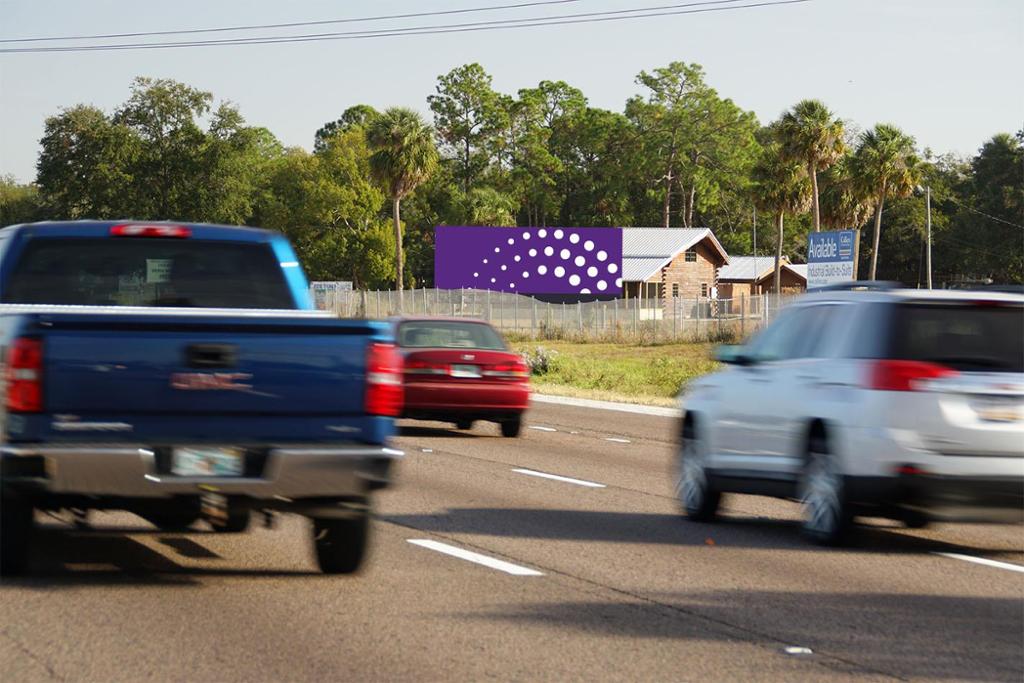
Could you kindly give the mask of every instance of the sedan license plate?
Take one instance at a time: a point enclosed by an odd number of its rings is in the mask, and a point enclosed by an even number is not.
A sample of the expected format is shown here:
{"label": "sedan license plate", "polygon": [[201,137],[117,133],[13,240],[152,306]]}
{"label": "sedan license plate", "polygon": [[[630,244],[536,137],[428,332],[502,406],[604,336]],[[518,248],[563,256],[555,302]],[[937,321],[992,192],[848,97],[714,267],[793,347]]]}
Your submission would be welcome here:
{"label": "sedan license plate", "polygon": [[456,364],[451,366],[451,369],[450,373],[452,377],[461,378],[480,378],[482,377],[479,366],[473,365],[468,365]]}
{"label": "sedan license plate", "polygon": [[241,476],[244,472],[244,453],[241,449],[233,448],[214,447],[204,448],[183,447],[173,449],[171,468],[172,474],[179,476]]}

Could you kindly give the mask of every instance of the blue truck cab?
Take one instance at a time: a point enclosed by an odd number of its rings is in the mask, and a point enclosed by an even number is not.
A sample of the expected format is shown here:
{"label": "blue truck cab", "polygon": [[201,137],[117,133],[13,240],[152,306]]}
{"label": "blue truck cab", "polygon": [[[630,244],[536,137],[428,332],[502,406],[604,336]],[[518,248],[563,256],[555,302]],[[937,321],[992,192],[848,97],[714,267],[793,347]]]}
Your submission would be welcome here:
{"label": "blue truck cab", "polygon": [[9,575],[29,569],[34,509],[122,509],[137,513],[162,529],[185,529],[204,518],[217,531],[244,531],[253,512],[289,511],[310,517],[316,558],[324,572],[350,572],[358,569],[366,547],[371,493],[389,483],[392,464],[402,454],[388,446],[402,401],[400,367],[389,328],[382,322],[340,319],[312,310],[306,279],[289,243],[281,234],[250,228],[190,224],[117,221],[76,221],[13,226],[0,230],[0,358],[4,387],[0,418],[0,571]]}

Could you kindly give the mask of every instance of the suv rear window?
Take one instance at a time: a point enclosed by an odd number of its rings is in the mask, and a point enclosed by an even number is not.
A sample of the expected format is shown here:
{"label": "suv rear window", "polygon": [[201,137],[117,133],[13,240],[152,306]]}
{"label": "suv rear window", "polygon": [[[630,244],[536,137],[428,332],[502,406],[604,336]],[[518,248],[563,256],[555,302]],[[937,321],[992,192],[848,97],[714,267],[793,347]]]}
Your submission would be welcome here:
{"label": "suv rear window", "polygon": [[487,350],[507,350],[503,340],[489,325],[478,323],[466,323],[454,321],[411,321],[400,324],[398,335],[399,346],[410,348],[469,348]]}
{"label": "suv rear window", "polygon": [[292,309],[295,305],[280,266],[269,245],[264,243],[198,241],[148,238],[37,238],[29,241],[4,285],[0,299],[6,303],[89,305],[159,306]]}
{"label": "suv rear window", "polygon": [[895,316],[890,358],[916,360],[938,363],[963,371],[1024,372],[1024,306],[1015,305],[957,304],[924,304],[915,303],[898,305]]}

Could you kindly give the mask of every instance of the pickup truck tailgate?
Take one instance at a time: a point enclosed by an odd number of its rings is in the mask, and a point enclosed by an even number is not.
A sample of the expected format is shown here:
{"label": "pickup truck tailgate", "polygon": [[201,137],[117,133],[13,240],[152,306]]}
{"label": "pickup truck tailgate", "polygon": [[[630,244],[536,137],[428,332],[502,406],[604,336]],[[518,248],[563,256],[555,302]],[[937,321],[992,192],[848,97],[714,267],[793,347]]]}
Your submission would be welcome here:
{"label": "pickup truck tailgate", "polygon": [[154,314],[65,314],[40,316],[37,324],[44,337],[45,374],[44,395],[46,413],[142,415],[146,414],[283,416],[294,415],[363,415],[366,345],[384,330],[379,324],[299,314],[269,318],[224,311],[224,315]]}

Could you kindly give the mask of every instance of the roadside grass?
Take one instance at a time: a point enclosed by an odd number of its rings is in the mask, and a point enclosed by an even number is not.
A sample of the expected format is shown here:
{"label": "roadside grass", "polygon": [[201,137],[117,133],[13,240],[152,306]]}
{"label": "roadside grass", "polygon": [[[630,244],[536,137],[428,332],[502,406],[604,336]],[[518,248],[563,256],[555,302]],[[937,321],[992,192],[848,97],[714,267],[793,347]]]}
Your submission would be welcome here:
{"label": "roadside grass", "polygon": [[563,341],[518,341],[511,343],[515,350],[525,355],[533,370],[531,380],[533,387],[541,393],[586,398],[670,406],[681,387],[695,378],[717,369],[718,363],[711,358],[713,343],[681,343],[650,345],[611,343],[578,343]]}

